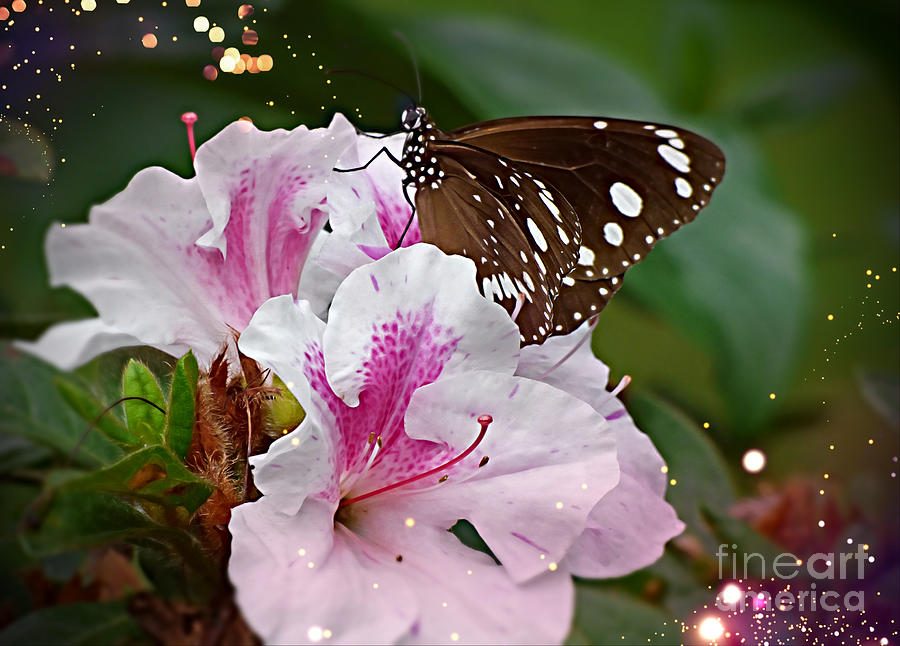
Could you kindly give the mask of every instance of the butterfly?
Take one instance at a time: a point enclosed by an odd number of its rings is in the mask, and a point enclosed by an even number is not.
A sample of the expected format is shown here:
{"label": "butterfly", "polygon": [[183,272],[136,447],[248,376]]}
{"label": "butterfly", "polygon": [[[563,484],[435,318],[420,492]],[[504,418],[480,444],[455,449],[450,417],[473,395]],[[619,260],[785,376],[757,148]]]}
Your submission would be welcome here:
{"label": "butterfly", "polygon": [[515,315],[523,345],[543,342],[549,336],[569,333],[600,312],[622,285],[624,273],[647,255],[657,242],[690,221],[706,206],[725,169],[724,155],[715,144],[696,134],[669,126],[629,120],[582,117],[516,117],[478,123],[447,132],[440,131],[423,107],[414,104],[403,112],[402,126],[407,135],[400,159],[392,158],[404,171],[403,190],[414,186],[414,208],[423,241],[475,261],[480,291]]}

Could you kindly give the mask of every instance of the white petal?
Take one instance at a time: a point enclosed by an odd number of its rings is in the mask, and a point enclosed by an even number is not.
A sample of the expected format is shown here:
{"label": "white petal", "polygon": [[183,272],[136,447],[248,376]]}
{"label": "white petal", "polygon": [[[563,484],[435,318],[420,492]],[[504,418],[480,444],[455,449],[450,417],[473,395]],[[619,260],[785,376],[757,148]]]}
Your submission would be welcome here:
{"label": "white petal", "polygon": [[[619,476],[615,442],[606,420],[587,404],[555,388],[536,381],[481,370],[447,378],[416,390],[406,415],[407,434],[450,446],[449,455],[459,454],[473,442],[479,428],[477,417],[488,413],[494,420],[475,453],[453,467],[445,484],[429,483],[434,489],[404,496],[404,503],[419,514],[430,516],[436,524],[462,518],[470,520],[516,581],[525,581],[546,571],[550,563],[558,563],[585,528],[588,515],[595,504],[617,484]],[[487,464],[479,469],[482,456],[490,458]]]}

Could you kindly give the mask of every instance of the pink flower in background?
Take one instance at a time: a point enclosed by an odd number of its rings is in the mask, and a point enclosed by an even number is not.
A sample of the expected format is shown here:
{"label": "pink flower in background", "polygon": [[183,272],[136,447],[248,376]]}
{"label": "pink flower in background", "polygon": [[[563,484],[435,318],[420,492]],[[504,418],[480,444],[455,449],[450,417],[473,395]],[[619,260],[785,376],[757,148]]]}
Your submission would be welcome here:
{"label": "pink flower in background", "polygon": [[[264,497],[233,510],[230,572],[241,611],[266,643],[338,642],[484,643],[560,643],[567,634],[573,610],[573,585],[563,559],[585,530],[593,509],[619,482],[615,442],[608,422],[589,405],[551,385],[513,375],[519,356],[518,330],[503,309],[478,295],[472,261],[446,255],[429,245],[414,245],[355,270],[337,290],[327,325],[314,316],[308,303],[281,296],[263,304],[240,339],[241,350],[272,369],[288,384],[308,414],[303,424],[255,460],[255,480]],[[461,518],[471,522],[501,563],[462,544],[448,529]]]}
{"label": "pink flower in background", "polygon": [[[152,345],[176,354],[192,348],[202,361],[208,360],[230,338],[231,330],[242,331],[259,305],[272,296],[298,293],[298,283],[310,249],[332,209],[328,202],[329,180],[342,155],[354,156],[357,136],[351,124],[338,114],[327,128],[261,131],[245,120],[232,123],[198,149],[195,160],[196,176],[187,180],[157,166],[140,171],[122,193],[91,210],[89,223],[53,228],[47,239],[47,255],[52,285],[68,285],[86,296],[98,311],[98,318],[60,324],[47,331],[39,341],[20,346],[65,369],[74,367],[105,351],[127,345]],[[322,281],[315,267],[298,294],[316,301],[329,302],[337,281]]]}

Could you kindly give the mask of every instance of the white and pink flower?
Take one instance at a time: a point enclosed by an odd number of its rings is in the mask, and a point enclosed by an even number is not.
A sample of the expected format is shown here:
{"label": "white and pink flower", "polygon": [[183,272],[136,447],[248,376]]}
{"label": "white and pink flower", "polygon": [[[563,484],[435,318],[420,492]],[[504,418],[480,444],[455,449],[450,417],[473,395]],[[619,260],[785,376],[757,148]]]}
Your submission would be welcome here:
{"label": "white and pink flower", "polygon": [[[558,369],[550,374],[575,394],[513,372],[536,375],[568,350],[569,339],[546,354],[519,360],[518,330],[502,308],[478,295],[471,260],[448,256],[429,245],[413,245],[353,271],[338,289],[325,325],[305,302],[282,296],[263,304],[240,339],[240,350],[274,370],[291,388],[309,414],[303,424],[255,460],[255,480],[264,497],[234,510],[230,528],[233,538],[229,570],[243,614],[264,640],[271,643],[330,642],[493,643],[556,643],[567,635],[574,607],[570,573],[629,571],[658,557],[665,540],[682,529],[656,487],[631,487],[613,503],[609,520],[599,510],[618,488],[621,462],[640,479],[662,463],[654,451],[648,467],[634,465],[647,455],[617,460],[616,451],[651,446],[604,390],[606,369],[594,359],[585,376],[605,377],[583,392],[568,383],[574,376]],[[635,522],[616,526],[621,514],[645,508],[667,507],[658,522],[667,528],[646,539],[632,535]],[[501,563],[465,546],[448,531],[460,518],[471,522]],[[586,355],[578,354],[573,365],[586,364]],[[649,554],[636,554],[649,544]]]}
{"label": "white and pink flower", "polygon": [[197,150],[195,160],[196,176],[186,180],[158,166],[140,171],[121,193],[91,210],[89,223],[53,227],[45,243],[52,285],[66,285],[85,295],[98,311],[98,318],[64,323],[51,328],[37,342],[19,344],[25,349],[61,367],[70,369],[105,351],[129,345],[151,345],[176,355],[192,348],[202,361],[210,359],[231,337],[232,331],[242,331],[259,305],[272,296],[291,294],[309,299],[324,311],[339,280],[310,262],[301,284],[301,273],[328,216],[340,220],[332,203],[354,190],[367,193],[357,206],[365,216],[377,210],[372,188],[375,171],[342,175],[332,171],[338,163],[357,164],[357,142],[368,145],[345,118],[338,114],[327,128],[261,131],[248,121],[233,122]]}

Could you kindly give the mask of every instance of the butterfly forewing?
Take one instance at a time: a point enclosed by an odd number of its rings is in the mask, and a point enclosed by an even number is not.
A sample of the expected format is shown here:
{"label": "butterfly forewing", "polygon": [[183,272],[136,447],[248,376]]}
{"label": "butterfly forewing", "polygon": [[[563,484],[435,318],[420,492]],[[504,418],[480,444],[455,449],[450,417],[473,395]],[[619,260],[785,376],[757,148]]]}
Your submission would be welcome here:
{"label": "butterfly forewing", "polygon": [[428,143],[427,152],[437,160],[436,181],[418,183],[416,195],[416,204],[423,241],[438,240],[443,251],[465,255],[475,261],[480,286],[484,295],[502,304],[511,312],[515,310],[519,293],[524,300],[517,318],[523,341],[529,343],[539,342],[552,333],[552,304],[559,292],[563,278],[575,267],[581,236],[579,220],[572,207],[561,193],[551,186],[498,155],[465,144],[437,139]]}
{"label": "butterfly forewing", "polygon": [[[691,220],[705,206],[724,171],[724,156],[714,144],[693,133],[667,126],[623,120],[570,117],[533,117],[505,119],[482,123],[448,133],[448,137],[503,155],[518,167],[555,186],[575,208],[583,228],[577,268],[570,273],[554,306],[554,334],[569,332],[605,306],[614,291],[621,286],[621,275],[633,264],[642,260],[658,241]],[[580,284],[619,277],[615,284],[588,286]]]}

